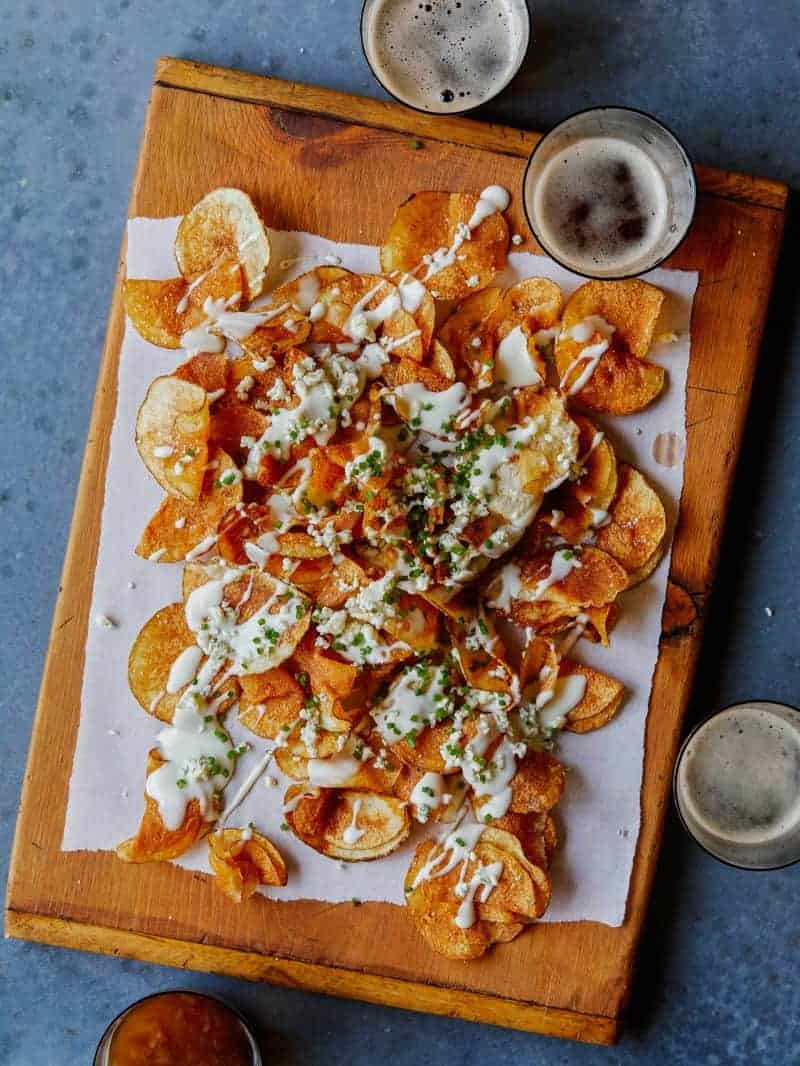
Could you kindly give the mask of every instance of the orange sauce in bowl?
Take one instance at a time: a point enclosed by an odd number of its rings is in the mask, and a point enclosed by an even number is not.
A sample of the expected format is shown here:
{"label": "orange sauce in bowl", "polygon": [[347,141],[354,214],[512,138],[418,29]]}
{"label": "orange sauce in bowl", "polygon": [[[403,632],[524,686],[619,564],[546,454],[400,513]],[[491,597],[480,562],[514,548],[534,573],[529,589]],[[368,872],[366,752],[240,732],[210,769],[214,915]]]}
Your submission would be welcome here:
{"label": "orange sauce in bowl", "polygon": [[133,1007],[124,1017],[112,1038],[109,1050],[108,1066],[253,1066],[253,1053],[249,1039],[238,1016],[223,1004],[205,996],[191,993],[175,992],[154,996]]}

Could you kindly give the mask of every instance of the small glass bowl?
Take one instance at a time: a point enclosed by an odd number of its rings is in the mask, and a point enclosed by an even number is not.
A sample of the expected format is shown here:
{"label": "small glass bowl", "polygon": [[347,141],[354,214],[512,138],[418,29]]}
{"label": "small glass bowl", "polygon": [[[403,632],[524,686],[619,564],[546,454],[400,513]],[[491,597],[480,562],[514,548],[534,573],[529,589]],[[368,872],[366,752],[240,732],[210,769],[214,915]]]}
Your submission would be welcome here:
{"label": "small glass bowl", "polygon": [[179,988],[166,990],[143,997],[132,1003],[113,1019],[104,1032],[97,1047],[93,1061],[93,1066],[108,1066],[112,1039],[124,1018],[143,1003],[163,995],[184,994],[205,998],[216,1002],[236,1016],[248,1041],[252,1054],[252,1066],[263,1066],[263,1062],[259,1047],[253,1032],[243,1015],[229,1003],[217,996],[208,993],[186,988]]}
{"label": "small glass bowl", "polygon": [[[543,136],[530,155],[523,178],[523,204],[527,220],[534,237],[548,256],[565,268],[584,277],[605,280],[618,280],[637,276],[656,267],[677,249],[687,234],[695,213],[697,191],[694,169],[688,154],[679,140],[669,129],[649,114],[632,108],[605,106],[587,109],[569,116]],[[538,180],[552,158],[582,139],[611,137],[626,141],[642,150],[658,170],[666,185],[668,214],[663,236],[648,254],[630,264],[626,270],[597,266],[593,269],[587,262],[569,261],[546,238],[543,226],[538,218],[535,189]]]}

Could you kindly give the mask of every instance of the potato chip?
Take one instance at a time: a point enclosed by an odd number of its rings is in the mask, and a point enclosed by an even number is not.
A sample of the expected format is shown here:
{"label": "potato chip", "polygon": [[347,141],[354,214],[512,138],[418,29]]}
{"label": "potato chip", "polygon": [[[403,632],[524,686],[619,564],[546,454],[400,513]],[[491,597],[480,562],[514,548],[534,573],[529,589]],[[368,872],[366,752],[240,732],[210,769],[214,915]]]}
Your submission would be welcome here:
{"label": "potato chip", "polygon": [[575,398],[584,408],[616,415],[627,415],[642,410],[655,400],[665,385],[665,372],[663,368],[631,354],[610,348],[602,354],[587,383],[578,389],[576,385],[582,374],[581,366],[562,349],[556,348],[556,366],[564,389],[569,393],[576,387]]}
{"label": "potato chip", "polygon": [[175,349],[180,348],[182,336],[206,320],[205,300],[224,301],[228,309],[235,310],[240,306],[242,283],[241,271],[236,263],[228,260],[221,262],[192,285],[183,277],[166,280],[126,279],[122,287],[126,313],[139,334],[147,341],[162,348]]}
{"label": "potato chip", "polygon": [[350,862],[372,860],[385,856],[398,848],[409,835],[411,824],[405,803],[392,796],[346,789],[318,789],[315,795],[306,794],[301,786],[290,786],[286,794],[284,808],[286,820],[297,837],[315,850],[329,857]]}
{"label": "potato chip", "polygon": [[227,388],[229,375],[230,363],[226,354],[222,353],[201,353],[193,356],[174,371],[174,376],[200,386],[207,392],[214,393]]}
{"label": "potato chip", "polygon": [[614,327],[615,347],[626,350],[641,359],[646,355],[651,345],[655,328],[664,300],[664,293],[653,285],[637,279],[616,281],[591,280],[577,289],[569,299],[564,309],[562,320],[562,331],[568,331],[591,316],[598,316]]}
{"label": "potato chip", "polygon": [[[134,863],[171,860],[178,857],[186,852],[213,828],[213,822],[204,818],[201,812],[199,802],[195,799],[189,800],[182,823],[176,830],[170,830],[164,825],[157,802],[146,794],[144,812],[136,835],[120,843],[116,849],[117,856],[124,861]],[[148,754],[146,775],[150,775],[165,763],[158,749],[154,748]]]}
{"label": "potato chip", "polygon": [[165,721],[171,721],[173,706],[166,712],[159,713],[159,706],[166,694],[167,683],[172,665],[181,653],[195,644],[195,637],[186,623],[183,603],[175,603],[161,608],[147,621],[139,632],[130,651],[128,662],[128,678],[130,689],[140,706],[146,711]]}
{"label": "potato chip", "polygon": [[494,286],[467,296],[447,319],[439,330],[438,339],[450,355],[458,378],[468,383],[473,388],[485,388],[493,383],[493,365],[496,337],[491,321],[491,315],[501,302],[502,290]]}
{"label": "potato chip", "polygon": [[657,563],[666,532],[666,517],[664,507],[657,493],[636,468],[623,463],[620,469],[617,495],[610,510],[608,523],[598,530],[596,540],[597,546],[614,558],[632,574],[654,559],[653,566]]}
{"label": "potato chip", "polygon": [[171,495],[195,502],[200,496],[208,457],[209,409],[207,393],[199,386],[172,376],[165,376],[154,379],[137,414],[135,439],[138,451],[146,467],[160,485]]}
{"label": "potato chip", "polygon": [[145,558],[156,556],[159,563],[177,562],[200,549],[211,550],[216,540],[216,532],[223,515],[242,500],[242,482],[238,469],[229,456],[219,449],[211,449],[211,461],[205,475],[200,497],[195,504],[168,495],[146,527],[135,550],[137,554]]}
{"label": "potato chip", "polygon": [[250,828],[244,830],[231,828],[216,831],[208,837],[209,847],[208,859],[218,887],[235,903],[240,903],[252,896],[260,885],[281,886],[287,883],[286,865],[279,851],[266,837]]}
{"label": "potato chip", "polygon": [[624,700],[625,694],[624,686],[617,680],[588,666],[565,659],[560,663],[559,678],[578,676],[585,680],[585,690],[580,702],[568,712],[564,728],[570,732],[579,733],[589,732],[602,727],[618,713]]}
{"label": "potato chip", "polygon": [[276,667],[263,673],[247,675],[241,678],[241,692],[238,715],[240,723],[262,738],[277,739],[289,731],[297,721],[306,699],[305,693],[291,670],[284,667]]}
{"label": "potato chip", "polygon": [[603,606],[613,602],[627,584],[627,573],[611,556],[593,547],[585,546],[580,549],[558,549],[548,555],[533,558],[524,565],[521,576],[522,587],[519,596],[511,602],[511,616],[518,624],[537,628],[563,618],[574,618],[588,607]]}
{"label": "potato chip", "polygon": [[473,228],[469,226],[479,197],[464,193],[422,192],[413,195],[397,209],[380,254],[382,270],[389,275],[394,271],[420,276],[435,299],[462,299],[474,291],[485,287],[505,265],[509,237],[508,226],[502,214],[495,211]]}
{"label": "potato chip", "polygon": [[266,270],[270,260],[270,245],[266,230],[250,198],[241,190],[229,188],[218,188],[207,194],[181,219],[176,236],[175,255],[181,272],[185,278],[195,281],[226,259],[240,265],[244,284],[243,298],[249,302],[262,292]]}

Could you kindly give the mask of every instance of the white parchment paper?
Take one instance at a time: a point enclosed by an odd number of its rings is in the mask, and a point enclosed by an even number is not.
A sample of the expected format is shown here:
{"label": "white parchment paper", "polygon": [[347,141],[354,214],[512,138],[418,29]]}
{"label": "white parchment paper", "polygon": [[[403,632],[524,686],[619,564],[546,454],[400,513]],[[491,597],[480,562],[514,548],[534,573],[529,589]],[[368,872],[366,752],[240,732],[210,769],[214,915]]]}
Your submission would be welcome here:
{"label": "white parchment paper", "polygon": [[[175,368],[186,356],[149,345],[128,324],[120,356],[118,403],[107,472],[100,544],[87,640],[80,722],[62,845],[64,850],[109,850],[136,831],[142,810],[145,761],[161,724],[140,709],[127,687],[127,657],[138,630],[159,607],[179,600],[182,565],[155,564],[133,555],[141,532],[163,495],[140,461],[134,445],[135,414],[152,379]],[[669,554],[646,583],[624,595],[610,650],[581,641],[573,657],[615,675],[629,691],[622,711],[605,729],[582,736],[563,734],[556,751],[569,769],[567,788],[556,813],[562,841],[553,866],[553,897],[545,921],[592,920],[616,926],[623,921],[639,824],[644,731],[669,567]],[[649,357],[668,368],[668,384],[662,397],[645,412],[625,418],[600,419],[622,458],[636,464],[660,491],[673,529],[682,487],[686,378],[690,353],[689,326],[697,274],[657,269],[648,277],[668,294],[658,332],[676,332],[678,341],[656,346]],[[402,880],[417,837],[431,830],[418,829],[403,849],[381,861],[346,866],[320,856],[280,829],[282,796],[288,784],[275,766],[269,772],[279,783],[269,790],[259,781],[229,824],[254,824],[273,838],[288,861],[288,886],[268,892],[282,899],[379,900],[403,904]],[[377,249],[371,246],[340,244],[306,233],[273,232],[269,287],[332,257],[355,271],[377,271]],[[178,219],[131,219],[128,230],[128,276],[165,278],[177,275],[172,249]],[[511,253],[507,282],[535,275],[552,278],[569,295],[583,280],[544,258],[521,251]],[[252,750],[240,760],[231,795],[268,747],[229,718],[233,741],[252,740]],[[677,433],[681,462],[668,469],[653,458],[653,443],[660,433]],[[205,842],[177,861],[187,868],[208,871]],[[96,621],[105,614],[116,624],[109,630]]]}

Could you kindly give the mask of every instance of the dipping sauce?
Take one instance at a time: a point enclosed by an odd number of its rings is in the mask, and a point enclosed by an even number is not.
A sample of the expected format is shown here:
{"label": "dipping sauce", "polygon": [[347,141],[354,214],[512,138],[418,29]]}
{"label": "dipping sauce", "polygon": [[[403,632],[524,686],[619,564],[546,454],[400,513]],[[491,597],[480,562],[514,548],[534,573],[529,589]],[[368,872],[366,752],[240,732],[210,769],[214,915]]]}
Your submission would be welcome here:
{"label": "dipping sauce", "polygon": [[124,1016],[112,1036],[106,1061],[109,1066],[254,1066],[254,1057],[252,1042],[237,1014],[217,1000],[207,996],[186,992],[174,992],[150,997],[133,1006]]}
{"label": "dipping sauce", "polygon": [[362,42],[367,59],[376,77],[388,92],[414,108],[435,113],[458,112],[477,106],[499,93],[513,77],[520,65],[528,45],[530,17],[524,0],[366,0],[362,15]]}
{"label": "dipping sauce", "polygon": [[800,713],[787,706],[765,702],[748,702],[724,710],[701,724],[684,745],[675,772],[675,793],[679,811],[688,830],[713,856],[744,868],[763,869],[785,865],[800,858]]}

